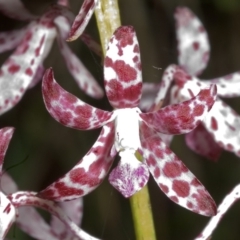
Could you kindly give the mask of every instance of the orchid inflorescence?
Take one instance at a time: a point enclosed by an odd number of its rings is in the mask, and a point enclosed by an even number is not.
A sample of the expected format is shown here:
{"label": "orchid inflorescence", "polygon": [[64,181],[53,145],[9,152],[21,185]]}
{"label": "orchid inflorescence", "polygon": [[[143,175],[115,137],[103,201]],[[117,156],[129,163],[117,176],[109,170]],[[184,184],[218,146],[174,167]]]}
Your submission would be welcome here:
{"label": "orchid inflorescence", "polygon": [[[132,26],[122,26],[116,29],[109,41],[103,63],[105,93],[113,111],[107,111],[91,106],[65,90],[55,81],[53,68],[49,68],[45,71],[44,62],[56,38],[67,68],[82,90],[91,97],[102,98],[104,92],[92,75],[70,49],[65,40],[71,41],[80,37],[92,51],[101,56],[102,52],[99,45],[88,35],[83,33],[96,7],[102,1],[92,0],[85,0],[76,18],[68,8],[69,4],[67,0],[60,0],[39,16],[30,13],[19,0],[12,0],[7,3],[0,0],[0,11],[9,17],[28,22],[22,29],[0,32],[0,52],[15,49],[0,69],[0,115],[12,108],[20,101],[26,91],[42,80],[42,95],[47,110],[53,118],[63,125],[80,130],[102,129],[98,138],[86,155],[68,172],[40,192],[26,191],[19,191],[14,181],[3,169],[4,157],[14,131],[12,127],[0,128],[0,175],[1,181],[0,202],[0,238],[4,239],[13,222],[28,234],[36,239],[47,239],[51,240],[96,239],[78,227],[82,217],[82,197],[97,188],[109,173],[108,179],[111,185],[126,198],[132,197],[146,185],[151,175],[161,190],[170,200],[187,209],[199,214],[212,217],[208,225],[196,239],[208,239],[222,217],[228,209],[239,197],[239,185],[227,196],[217,210],[214,200],[202,184],[171,149],[170,145],[174,135],[184,134],[188,147],[197,153],[216,161],[219,157],[223,148],[240,156],[240,141],[238,133],[240,118],[221,98],[239,96],[240,76],[238,72],[211,80],[201,80],[197,78],[208,65],[210,47],[207,33],[201,22],[188,8],[178,7],[175,14],[178,49],[178,64],[171,64],[164,72],[161,82],[157,84],[142,83],[142,71],[139,45],[135,30]],[[53,215],[49,225],[33,207],[41,208]],[[121,160],[112,168],[114,159],[118,154]]]}

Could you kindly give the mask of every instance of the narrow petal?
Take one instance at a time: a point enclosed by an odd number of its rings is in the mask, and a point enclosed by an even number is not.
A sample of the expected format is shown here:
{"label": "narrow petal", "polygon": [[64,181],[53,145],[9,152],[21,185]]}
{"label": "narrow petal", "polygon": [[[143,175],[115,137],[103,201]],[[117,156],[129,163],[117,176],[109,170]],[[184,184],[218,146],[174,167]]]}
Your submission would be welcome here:
{"label": "narrow petal", "polygon": [[16,192],[18,189],[17,185],[16,184],[12,178],[11,177],[7,172],[4,172],[1,177],[1,188],[4,193],[8,194]]}
{"label": "narrow petal", "polygon": [[107,174],[112,164],[114,157],[110,155],[111,150],[114,140],[114,127],[113,123],[109,123],[103,127],[99,137],[93,146],[83,159],[76,164],[75,167],[62,177],[55,182],[39,193],[39,196],[48,199],[57,201],[61,201],[72,200],[80,197],[85,195],[95,189],[103,180]]}
{"label": "narrow petal", "polygon": [[157,131],[166,134],[182,134],[187,133],[196,128],[199,124],[205,117],[211,108],[214,103],[216,99],[216,95],[217,93],[215,85],[211,85],[210,88],[201,90],[197,96],[187,101],[183,102],[179,104],[170,105],[159,110],[155,112],[147,113],[141,113],[140,116],[147,124],[149,127],[153,128]]}
{"label": "narrow petal", "polygon": [[218,99],[209,113],[206,117],[204,121],[204,125],[209,132],[213,137],[219,146],[228,151],[234,152],[237,156],[240,156],[240,136],[239,132],[240,128],[240,117],[235,111],[225,104],[222,100]]}
{"label": "narrow petal", "polygon": [[203,80],[205,84],[206,83],[211,84],[216,84],[217,86],[217,88],[218,96],[227,98],[240,96],[240,72],[237,72],[230,74],[223,77],[216,78],[211,80],[206,80],[208,81]]}
{"label": "narrow petal", "polygon": [[21,43],[15,51],[3,65],[0,71],[0,115],[13,107],[19,102],[32,80],[39,66],[45,58],[44,52],[48,46],[48,41],[52,36],[47,27],[44,28],[42,25],[36,22],[33,22],[26,33]]}
{"label": "narrow petal", "polygon": [[160,87],[160,84],[154,83],[143,83],[142,90],[142,96],[139,104],[139,108],[143,111],[146,112],[150,111],[150,110],[154,103],[154,101],[156,97]]}
{"label": "narrow petal", "polygon": [[21,191],[23,192],[17,192],[8,196],[9,199],[11,199],[12,204],[17,208],[24,206],[33,206],[44,209],[61,220],[72,233],[73,235],[77,237],[77,239],[92,240],[99,240],[96,238],[91,236],[78,227],[64,212],[55,202],[40,198],[36,195],[38,194],[34,192],[25,192]]}
{"label": "narrow petal", "polygon": [[28,87],[28,89],[30,89],[34,87],[41,81],[45,71],[45,66],[44,68],[43,64],[40,64],[37,69],[35,74],[31,82]]}
{"label": "narrow petal", "polygon": [[60,5],[68,7],[69,5],[69,0],[59,0],[56,2]]}
{"label": "narrow petal", "polygon": [[179,65],[181,65],[189,74],[194,75],[199,75],[206,67],[209,59],[209,55],[210,47],[208,37],[205,29],[201,22],[188,8],[184,7],[177,7],[175,14],[176,26],[176,30],[178,46],[178,59]]}
{"label": "narrow petal", "polygon": [[5,32],[0,32],[0,53],[11,50],[17,47],[21,42],[27,30],[27,28],[22,28],[20,29],[7,31]]}
{"label": "narrow petal", "polygon": [[94,40],[91,36],[85,33],[83,33],[80,37],[81,40],[85,43],[87,47],[97,55],[100,57],[103,57],[102,49],[99,43]]}
{"label": "narrow petal", "polygon": [[4,239],[7,233],[16,217],[16,210],[15,208],[6,196],[1,192],[0,193],[0,202],[1,200],[0,209],[0,239]]}
{"label": "narrow petal", "polygon": [[132,26],[122,26],[116,30],[109,42],[108,48],[106,53],[106,57],[104,63],[104,80],[106,93],[110,103],[114,108],[129,108],[138,107],[141,97],[142,85],[141,64],[139,46],[135,31]]}
{"label": "narrow petal", "polygon": [[217,214],[211,218],[207,225],[204,229],[195,239],[196,240],[210,240],[212,234],[215,229],[221,220],[229,209],[235,202],[239,200],[240,196],[240,185],[238,185],[227,195],[219,206],[217,210]]}
{"label": "narrow petal", "polygon": [[130,197],[140,190],[147,184],[149,177],[149,172],[146,165],[142,163],[138,160],[137,159],[134,153],[126,150],[119,153],[121,157],[121,159],[117,167],[113,169],[109,176],[109,180],[110,184],[120,192],[123,196],[127,198]]}
{"label": "narrow petal", "polygon": [[[77,199],[70,201],[62,202],[58,203],[59,205],[70,219],[77,225],[80,226],[81,218],[82,220],[83,210],[83,198],[77,198]],[[61,236],[61,238],[67,239],[71,239],[71,237],[73,237],[71,232],[69,232],[65,225],[56,217],[54,216],[52,216],[51,222],[51,226],[52,230],[56,235]]]}
{"label": "narrow petal", "polygon": [[28,11],[23,4],[21,0],[0,0],[0,12],[11,18],[19,20],[29,20],[36,19],[37,17]]}
{"label": "narrow petal", "polygon": [[206,129],[202,124],[199,124],[194,130],[187,134],[185,136],[186,143],[189,148],[196,153],[216,162],[220,156],[222,152],[222,148],[215,142],[212,136]]}
{"label": "narrow petal", "polygon": [[196,177],[194,176],[182,162],[166,145],[156,134],[154,135],[152,131],[143,123],[141,127],[142,147],[143,152],[143,156],[146,162],[153,177],[162,191],[173,201],[181,206],[199,214],[209,216],[213,216],[216,212],[216,207],[214,201],[206,190]]}
{"label": "narrow petal", "polygon": [[53,240],[59,240],[60,238],[56,236],[57,235],[52,232],[52,230],[49,225],[45,222],[41,215],[32,207],[22,207],[18,209],[18,213],[17,224],[21,229],[22,230],[35,239],[44,240],[42,239]]}
{"label": "narrow petal", "polygon": [[82,5],[80,10],[74,21],[70,31],[69,34],[68,41],[72,41],[75,40],[82,34],[86,27],[91,17],[98,2],[98,0],[84,0],[83,5]]}
{"label": "narrow petal", "polygon": [[61,17],[57,17],[54,21],[58,29],[59,33],[57,37],[58,42],[61,53],[64,58],[66,64],[69,71],[70,72],[80,88],[87,94],[92,97],[96,98],[100,98],[103,97],[104,93],[100,86],[99,85],[91,74],[86,68],[83,64],[71,50],[68,46],[65,41],[67,34],[69,31],[70,27],[69,23],[65,17],[59,16]]}
{"label": "narrow petal", "polygon": [[0,178],[2,174],[2,168],[6,152],[14,131],[14,128],[10,127],[7,127],[0,129]]}
{"label": "narrow petal", "polygon": [[42,88],[43,96],[47,110],[55,120],[68,127],[77,128],[75,129],[85,130],[90,129],[99,128],[108,122],[112,115],[112,113],[98,109],[87,104],[68,92],[63,89],[54,79],[53,71],[50,67],[50,69],[46,70],[45,74],[43,78]]}
{"label": "narrow petal", "polygon": [[149,111],[155,111],[161,108],[168,100],[168,96],[167,96],[174,79],[174,76],[179,67],[177,65],[173,65],[168,66],[166,70],[164,71],[160,85],[158,88],[156,88],[158,92],[157,93],[151,107],[150,107]]}

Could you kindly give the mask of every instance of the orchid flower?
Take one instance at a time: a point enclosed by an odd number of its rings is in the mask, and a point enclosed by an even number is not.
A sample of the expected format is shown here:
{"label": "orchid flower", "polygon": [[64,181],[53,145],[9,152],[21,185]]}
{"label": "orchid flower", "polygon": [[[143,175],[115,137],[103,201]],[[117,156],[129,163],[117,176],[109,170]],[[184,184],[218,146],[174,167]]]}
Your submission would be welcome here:
{"label": "orchid flower", "polygon": [[227,195],[219,206],[217,210],[217,214],[213,217],[210,220],[207,225],[204,229],[195,239],[196,240],[206,240],[210,239],[213,232],[221,220],[229,209],[234,203],[240,199],[240,185],[238,184],[239,185],[235,186],[233,190],[228,194]]}
{"label": "orchid flower", "polygon": [[0,72],[0,114],[5,112],[17,104],[24,94],[27,88],[31,87],[41,79],[44,70],[43,63],[44,60],[47,56],[56,37],[58,41],[60,50],[63,56],[67,66],[70,72],[82,90],[92,97],[99,98],[103,96],[103,92],[91,74],[71,50],[65,42],[70,29],[70,25],[74,17],[69,10],[61,6],[55,5],[50,8],[45,14],[36,20],[34,20],[26,27],[22,29],[5,32],[0,33],[0,52],[16,48],[16,49],[13,53],[2,66]]}
{"label": "orchid flower", "polygon": [[[175,103],[190,99],[197,94],[201,89],[213,84],[217,84],[217,92],[219,97],[234,97],[240,95],[240,73],[238,72],[222,77],[211,80],[201,80],[196,77],[206,68],[209,58],[209,52],[210,50],[208,38],[205,28],[197,17],[187,8],[177,8],[175,13],[178,50],[178,62],[180,66],[170,65],[164,73],[160,87],[159,92],[152,108],[156,107],[156,105],[163,101],[166,93],[169,89],[172,82],[175,83],[170,91],[171,98],[169,103]],[[234,152],[236,155],[240,156],[240,138],[238,131],[240,124],[240,117],[218,97],[213,107],[202,123],[190,133],[186,134],[186,143],[193,151],[210,159],[217,160],[221,153],[222,149]],[[167,139],[168,145],[171,141],[171,137]]]}
{"label": "orchid flower", "polygon": [[97,187],[102,181],[110,169],[115,155],[119,152],[120,160],[117,167],[110,172],[109,181],[124,197],[130,197],[142,188],[147,183],[150,172],[160,188],[171,200],[186,208],[198,213],[209,216],[215,214],[215,203],[203,186],[181,161],[166,145],[158,135],[158,132],[169,134],[179,134],[186,133],[194,129],[203,119],[210,109],[216,97],[216,89],[214,85],[201,91],[197,96],[180,104],[172,105],[154,112],[142,113],[138,107],[141,96],[142,81],[139,45],[133,26],[123,26],[116,30],[109,43],[104,63],[104,80],[107,97],[114,110],[110,112],[95,108],[87,104],[65,90],[55,81],[52,69],[48,69],[44,76],[42,85],[44,102],[51,116],[64,125],[81,130],[88,130],[103,127],[99,137],[85,157],[76,164],[68,173],[39,193],[40,197],[58,201],[72,200],[88,193]]}
{"label": "orchid flower", "polygon": [[[5,154],[12,136],[14,129],[10,127],[6,127],[1,129],[0,130],[0,178],[1,182],[0,201],[0,239],[4,239],[13,222],[16,221],[21,228],[27,233],[37,239],[43,240],[44,239],[53,240],[68,239],[77,239],[96,240],[98,239],[91,236],[82,230],[76,225],[80,223],[82,212],[82,207],[81,198],[70,202],[57,204],[51,201],[37,197],[37,193],[26,191],[27,192],[17,191],[17,187],[11,177],[2,171]],[[46,210],[54,215],[51,223],[51,227],[47,225],[34,208],[27,206],[35,206]]]}

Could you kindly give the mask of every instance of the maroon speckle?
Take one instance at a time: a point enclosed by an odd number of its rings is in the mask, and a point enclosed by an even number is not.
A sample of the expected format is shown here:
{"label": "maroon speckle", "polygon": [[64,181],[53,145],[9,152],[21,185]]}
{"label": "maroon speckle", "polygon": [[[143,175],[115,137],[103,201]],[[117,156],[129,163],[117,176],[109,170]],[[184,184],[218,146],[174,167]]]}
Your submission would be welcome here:
{"label": "maroon speckle", "polygon": [[176,193],[179,197],[184,197],[184,198],[188,196],[190,192],[190,187],[188,182],[180,180],[174,180],[172,184],[172,188]]}
{"label": "maroon speckle", "polygon": [[27,68],[25,71],[25,73],[29,76],[33,76],[33,72],[31,68]]}
{"label": "maroon speckle", "polygon": [[211,128],[216,131],[217,129],[218,131],[218,124],[216,119],[214,118],[216,117],[211,117]]}
{"label": "maroon speckle", "polygon": [[164,167],[163,169],[163,173],[164,173],[166,177],[173,178],[174,178],[181,175],[182,172],[180,164],[176,162],[167,162]]}
{"label": "maroon speckle", "polygon": [[170,191],[169,190],[168,186],[167,186],[163,184],[159,184],[159,186],[164,193],[166,194]]}
{"label": "maroon speckle", "polygon": [[197,51],[199,48],[200,47],[199,42],[193,42],[193,44],[192,45],[194,50]]}
{"label": "maroon speckle", "polygon": [[16,64],[13,64],[8,67],[8,72],[12,74],[14,74],[20,70],[20,66]]}

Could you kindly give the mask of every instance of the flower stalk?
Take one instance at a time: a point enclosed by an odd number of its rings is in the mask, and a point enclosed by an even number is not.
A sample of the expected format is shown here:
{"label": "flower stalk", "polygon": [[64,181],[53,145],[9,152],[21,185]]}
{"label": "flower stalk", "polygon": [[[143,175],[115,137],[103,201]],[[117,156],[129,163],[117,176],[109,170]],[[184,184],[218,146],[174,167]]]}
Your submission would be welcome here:
{"label": "flower stalk", "polygon": [[[151,208],[151,205],[147,186],[146,186],[130,198],[130,205],[132,210],[135,232],[137,240],[145,240],[149,239],[156,240],[154,225]],[[116,29],[121,25],[118,4],[118,0],[100,0],[95,10],[95,15],[99,31],[102,48],[105,57],[109,40]]]}
{"label": "flower stalk", "polygon": [[135,194],[130,198],[130,202],[133,216],[135,231],[137,240],[149,240],[147,239],[155,240],[156,238],[153,219],[151,208],[151,205],[147,185]]}
{"label": "flower stalk", "polygon": [[118,0],[100,0],[97,5],[95,9],[95,15],[97,22],[97,26],[98,26],[101,43],[104,56],[106,55],[106,51],[108,43],[108,42],[113,34],[113,33],[121,24],[119,10],[118,4]]}

